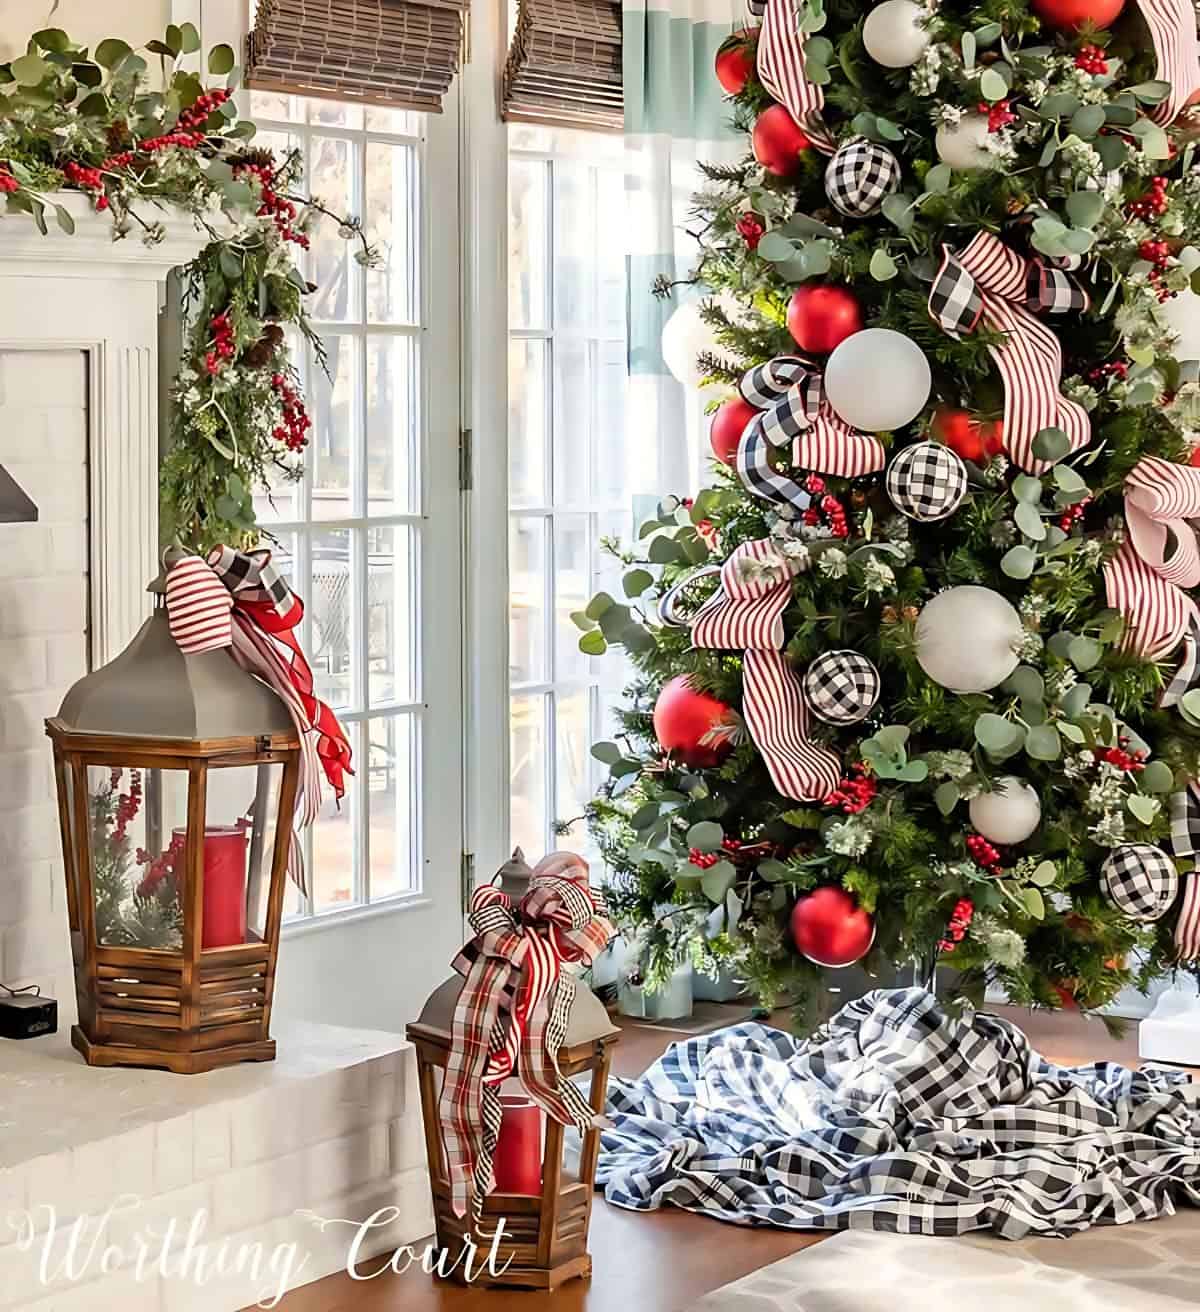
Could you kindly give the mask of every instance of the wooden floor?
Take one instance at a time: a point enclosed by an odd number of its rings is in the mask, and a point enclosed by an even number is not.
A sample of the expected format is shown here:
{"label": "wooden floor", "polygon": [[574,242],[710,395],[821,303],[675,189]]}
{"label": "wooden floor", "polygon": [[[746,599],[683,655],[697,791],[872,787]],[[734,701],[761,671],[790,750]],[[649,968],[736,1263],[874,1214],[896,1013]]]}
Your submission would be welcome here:
{"label": "wooden floor", "polygon": [[[596,1197],[591,1232],[594,1275],[590,1282],[575,1281],[553,1294],[466,1289],[410,1271],[399,1277],[387,1272],[368,1282],[354,1282],[344,1275],[334,1276],[289,1294],[279,1305],[287,1312],[535,1312],[552,1307],[555,1312],[677,1312],[710,1291],[819,1241],[826,1236],[741,1228],[675,1210],[641,1215],[612,1207]],[[1106,1059],[1138,1065],[1136,1026],[1120,1039],[1111,1038],[1100,1022],[1068,1014],[1030,1013],[1017,1008],[995,1008],[1021,1026],[1041,1053],[1065,1065]],[[627,1026],[615,1051],[614,1072],[629,1077],[640,1073],[673,1041],[688,1036],[660,1028]],[[714,1027],[742,1018],[745,1013],[714,1007]]]}

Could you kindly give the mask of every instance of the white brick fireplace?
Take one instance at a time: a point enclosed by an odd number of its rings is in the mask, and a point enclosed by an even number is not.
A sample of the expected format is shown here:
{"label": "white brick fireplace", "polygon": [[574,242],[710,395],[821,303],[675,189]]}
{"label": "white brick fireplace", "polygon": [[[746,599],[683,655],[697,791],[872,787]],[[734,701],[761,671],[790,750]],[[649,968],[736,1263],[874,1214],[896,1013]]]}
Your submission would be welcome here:
{"label": "white brick fireplace", "polygon": [[[38,985],[60,1000],[60,1034],[21,1043],[0,1039],[0,1309],[65,1312],[120,1305],[132,1312],[234,1311],[263,1297],[273,1275],[246,1270],[200,1282],[184,1273],[139,1275],[131,1267],[135,1232],[173,1222],[183,1234],[202,1215],[207,1244],[260,1245],[268,1257],[292,1244],[307,1260],[294,1279],[303,1284],[341,1267],[353,1232],[344,1226],[319,1231],[303,1212],[360,1221],[382,1206],[398,1210],[362,1249],[363,1256],[417,1240],[432,1229],[412,1051],[400,1036],[277,1022],[280,1061],[183,1078],[156,1071],[89,1070],[66,1042],[75,1007],[50,752],[42,725],[75,679],[121,650],[149,610],[144,587],[157,568],[158,316],[167,272],[191,258],[201,243],[189,220],[172,220],[165,243],[147,250],[135,236],[113,244],[108,222],[74,197],[78,232],[40,235],[26,216],[0,217],[0,462],[38,506],[37,522],[0,525],[0,982]],[[100,1216],[123,1196],[139,1200],[110,1221],[108,1237],[127,1257],[106,1275],[95,1262],[73,1275],[61,1266],[62,1245],[45,1273],[39,1269],[43,1246],[8,1220],[29,1213],[44,1235],[53,1209],[60,1227],[79,1215]]]}

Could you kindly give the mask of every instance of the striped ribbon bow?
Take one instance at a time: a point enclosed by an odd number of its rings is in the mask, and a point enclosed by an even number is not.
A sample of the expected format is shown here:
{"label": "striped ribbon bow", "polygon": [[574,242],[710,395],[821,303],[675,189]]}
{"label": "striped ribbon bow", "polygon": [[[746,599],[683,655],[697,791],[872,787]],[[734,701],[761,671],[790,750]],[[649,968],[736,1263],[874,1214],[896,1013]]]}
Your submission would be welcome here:
{"label": "striped ribbon bow", "polygon": [[[285,702],[301,743],[300,781],[295,818],[301,828],[315,821],[322,801],[320,777],[323,772],[339,802],[345,791],[344,775],[351,772],[351,747],[333,711],[315,695],[313,675],[295,634],[303,615],[303,604],[272,565],[270,550],[240,552],[224,545],[213,548],[207,558],[183,554],[169,564],[166,580],[166,603],[170,630],[181,651],[191,654],[228,648],[237,664],[266,683]],[[293,832],[288,871],[302,890],[307,886],[299,847]]]}
{"label": "striped ribbon bow", "polygon": [[989,349],[1001,373],[1005,391],[1004,436],[1009,457],[1028,473],[1041,473],[1050,465],[1033,454],[1033,442],[1040,430],[1054,426],[1066,432],[1073,452],[1091,441],[1091,421],[1083,407],[1061,395],[1062,351],[1056,335],[1031,313],[1029,308],[1055,314],[1085,311],[1089,303],[1086,293],[1065,272],[1019,254],[991,233],[981,231],[958,254],[944,247],[943,261],[930,294],[928,306],[932,318],[952,337],[972,332],[980,322],[1007,335],[1002,343]]}
{"label": "striped ribbon bow", "polygon": [[498,886],[486,885],[474,890],[467,915],[474,935],[452,964],[465,979],[454,1010],[452,1038],[439,1107],[454,1214],[464,1216],[471,1200],[474,1221],[480,1222],[485,1198],[493,1188],[493,1163],[502,1114],[498,1085],[513,1075],[552,1119],[583,1132],[594,1126],[599,1115],[573,1083],[561,1077],[557,1057],[565,1039],[576,990],[575,979],[562,968],[568,963],[590,965],[615,934],[601,899],[589,885],[587,864],[573,853],[555,852],[539,861],[518,908]]}
{"label": "striped ribbon bow", "polygon": [[1157,61],[1157,76],[1171,87],[1167,97],[1150,111],[1150,115],[1158,124],[1166,125],[1174,121],[1200,87],[1200,44],[1197,39],[1196,14],[1191,0],[1139,0],[1139,7],[1150,30]]}
{"label": "striped ribbon bow", "polygon": [[[1119,610],[1127,621],[1126,644],[1148,660],[1163,660],[1200,625],[1200,610],[1185,590],[1200,586],[1200,547],[1190,521],[1200,519],[1200,469],[1152,457],[1145,457],[1133,468],[1125,483],[1126,536],[1115,556],[1104,566],[1108,604]],[[1183,694],[1177,676],[1164,699],[1169,704]],[[1187,649],[1183,669],[1189,666]],[[1188,686],[1192,677],[1184,673]]]}
{"label": "striped ribbon bow", "polygon": [[[1174,856],[1178,859],[1193,857],[1200,851],[1200,785],[1192,780],[1185,789],[1173,795],[1171,801],[1171,843]],[[1183,895],[1175,931],[1176,956],[1180,962],[1189,963],[1200,960],[1200,875],[1194,871],[1183,876]]]}
{"label": "striped ribbon bow", "polygon": [[746,372],[738,388],[746,401],[761,411],[746,427],[739,442],[735,467],[750,494],[801,511],[809,505],[809,496],[797,482],[771,468],[770,451],[791,445],[792,462],[805,471],[854,478],[882,470],[886,462],[884,448],[876,437],[857,432],[838,417],[825,398],[823,380],[813,363],[799,356],[781,356]]}
{"label": "striped ribbon bow", "polygon": [[732,552],[721,568],[721,588],[698,612],[692,625],[692,646],[697,648],[740,649],[743,653],[743,713],[749,733],[765,762],[776,789],[785,796],[801,801],[823,801],[837,786],[842,773],[839,756],[809,740],[809,715],[799,678],[782,650],[785,641],[783,614],[790,600],[791,582],[799,567],[768,540],[744,542]]}
{"label": "striped ribbon bow", "polygon": [[798,29],[798,17],[795,0],[766,0],[763,4],[752,0],[751,10],[762,18],[756,60],[758,77],[771,96],[785,106],[815,146],[825,154],[833,154],[836,144],[822,118],[824,99],[821,87],[806,78],[804,70],[804,41]]}

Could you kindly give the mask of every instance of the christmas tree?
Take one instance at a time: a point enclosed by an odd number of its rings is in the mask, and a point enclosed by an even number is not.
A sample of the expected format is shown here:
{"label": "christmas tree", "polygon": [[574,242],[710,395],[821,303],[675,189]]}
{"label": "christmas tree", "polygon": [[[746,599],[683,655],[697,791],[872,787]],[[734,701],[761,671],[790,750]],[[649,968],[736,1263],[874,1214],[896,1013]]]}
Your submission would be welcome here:
{"label": "christmas tree", "polygon": [[635,670],[617,739],[592,749],[611,772],[588,817],[610,872],[608,894],[617,919],[638,937],[648,981],[662,981],[685,950],[706,970],[726,962],[769,1004],[786,991],[803,997],[827,967],[952,967],[953,993],[976,1000],[995,982],[1020,1004],[1091,1009],[1199,954],[1200,891],[1190,869],[1200,743],[1196,587],[1200,556],[1189,520],[1200,517],[1199,355],[1200,183],[1188,106],[1200,88],[1194,9],[1178,0],[984,0],[980,4],[768,0],[757,25],[726,42],[715,69],[749,148],[741,164],[706,168],[695,206],[700,298],[664,281],[656,290],[679,301],[667,333],[689,333],[712,413],[713,483],[688,500],[667,496],[632,544],[609,544],[624,566],[622,599],[601,593],[576,617],[585,653],[623,646]]}

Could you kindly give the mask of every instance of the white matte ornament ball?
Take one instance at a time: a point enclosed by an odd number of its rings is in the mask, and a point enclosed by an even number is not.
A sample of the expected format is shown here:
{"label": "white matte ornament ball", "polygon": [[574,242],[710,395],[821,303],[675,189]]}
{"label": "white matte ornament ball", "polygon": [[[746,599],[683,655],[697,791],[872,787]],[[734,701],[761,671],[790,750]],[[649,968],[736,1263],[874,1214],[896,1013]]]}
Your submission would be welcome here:
{"label": "white matte ornament ball", "polygon": [[925,15],[924,11],[910,0],[884,0],[867,15],[862,34],[863,44],[868,54],[876,63],[889,68],[910,67],[918,61],[930,44],[930,34],[921,21]]}
{"label": "white matte ornament ball", "polygon": [[1180,361],[1200,360],[1200,296],[1189,289],[1184,289],[1158,306],[1159,316],[1170,332],[1178,338],[1172,349],[1173,356]]}
{"label": "white matte ornament ball", "polygon": [[940,161],[957,170],[969,170],[995,167],[998,158],[984,147],[989,135],[987,117],[979,114],[968,114],[955,124],[944,124],[938,128],[935,138],[935,148]]}
{"label": "white matte ornament ball", "polygon": [[1036,790],[1022,780],[1013,776],[1004,776],[995,780],[992,791],[981,793],[969,802],[969,812],[971,823],[980,835],[992,843],[1002,845],[1015,845],[1023,842],[1034,833],[1041,819],[1041,804]]}
{"label": "white matte ornament ball", "polygon": [[836,413],[848,424],[864,432],[882,432],[900,428],[912,421],[925,407],[931,391],[931,375],[928,360],[919,346],[905,335],[891,329],[869,328],[853,334],[837,345],[827,361],[824,379],[826,397]]}
{"label": "white matte ornament ball", "polygon": [[705,352],[722,356],[725,352],[715,339],[715,329],[706,323],[701,316],[703,300],[715,300],[731,319],[741,308],[731,296],[723,294],[715,298],[710,297],[686,302],[678,307],[667,320],[661,335],[661,347],[663,358],[668,370],[677,381],[691,388],[700,388],[706,375],[697,363],[698,357]]}
{"label": "white matte ornament ball", "polygon": [[1019,613],[1002,595],[990,589],[971,584],[950,588],[931,599],[921,611],[916,628],[916,658],[927,676],[939,685],[957,693],[982,693],[995,687],[1011,675],[1019,663],[1018,648],[1024,633]]}

